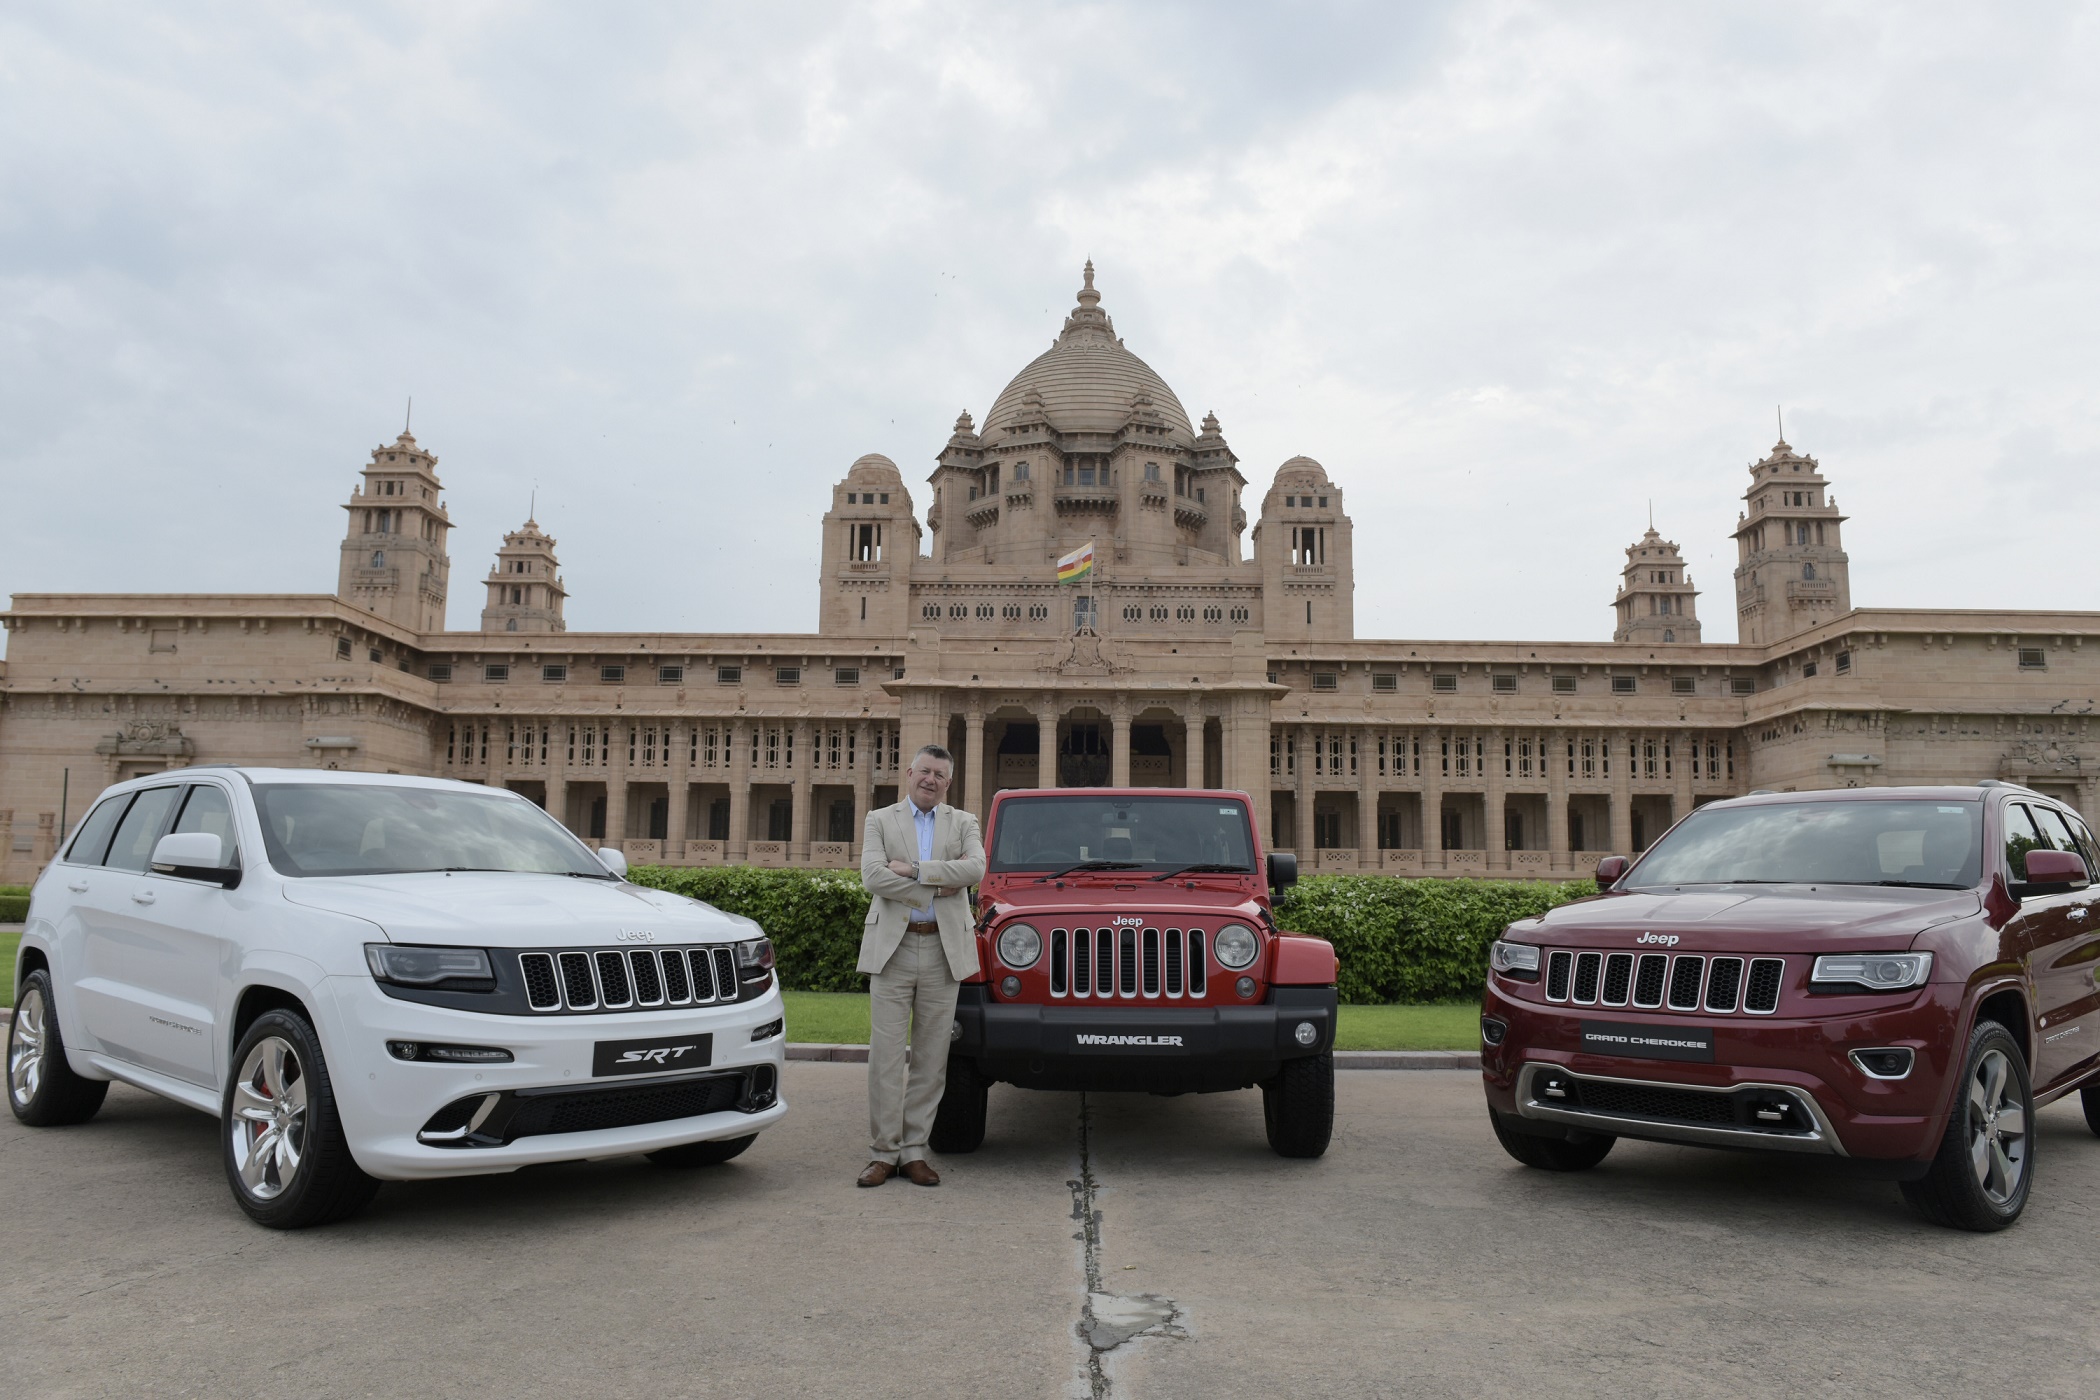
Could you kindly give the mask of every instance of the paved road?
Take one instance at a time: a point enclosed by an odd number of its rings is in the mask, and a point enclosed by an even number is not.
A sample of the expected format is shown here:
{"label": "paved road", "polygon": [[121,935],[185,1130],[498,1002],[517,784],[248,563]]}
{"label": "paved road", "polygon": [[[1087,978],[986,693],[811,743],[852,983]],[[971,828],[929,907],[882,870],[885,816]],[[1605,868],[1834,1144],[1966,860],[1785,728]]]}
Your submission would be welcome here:
{"label": "paved road", "polygon": [[[12,1395],[618,1396],[1313,1396],[2090,1395],[2100,1391],[2099,1147],[2072,1106],[2040,1115],[2041,1188],[2022,1226],[1991,1238],[1940,1231],[1913,1220],[1890,1185],[1853,1179],[1830,1165],[1627,1144],[1588,1176],[1548,1177],[1509,1164],[1486,1133],[1475,1076],[1453,1072],[1344,1074],[1338,1140],[1321,1163],[1283,1163],[1262,1145],[1257,1097],[1100,1098],[1054,1095],[994,1091],[992,1141],[976,1156],[946,1161],[944,1187],[854,1190],[865,1073],[859,1066],[797,1062],[787,1072],[792,1116],[730,1167],[674,1174],[631,1159],[384,1190],[365,1216],[329,1230],[281,1236],[250,1227],[226,1196],[210,1120],[124,1089],[88,1127],[35,1133],[0,1120],[0,1258],[0,1373]],[[1098,1221],[1090,1251],[1074,1205],[1090,1188]]]}

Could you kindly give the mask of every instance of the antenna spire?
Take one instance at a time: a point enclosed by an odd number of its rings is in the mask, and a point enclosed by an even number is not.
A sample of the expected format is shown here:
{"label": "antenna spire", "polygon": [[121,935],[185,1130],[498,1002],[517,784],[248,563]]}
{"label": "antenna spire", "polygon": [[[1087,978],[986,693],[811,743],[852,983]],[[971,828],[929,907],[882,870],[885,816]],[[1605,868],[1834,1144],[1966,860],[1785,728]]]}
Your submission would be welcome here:
{"label": "antenna spire", "polygon": [[407,398],[407,408],[404,419],[404,436],[410,432],[410,425],[412,421],[412,413],[413,401],[412,395]]}
{"label": "antenna spire", "polygon": [[1775,404],[1775,413],[1778,423],[1779,437],[1782,442],[1785,440],[1783,422],[1783,408]]}

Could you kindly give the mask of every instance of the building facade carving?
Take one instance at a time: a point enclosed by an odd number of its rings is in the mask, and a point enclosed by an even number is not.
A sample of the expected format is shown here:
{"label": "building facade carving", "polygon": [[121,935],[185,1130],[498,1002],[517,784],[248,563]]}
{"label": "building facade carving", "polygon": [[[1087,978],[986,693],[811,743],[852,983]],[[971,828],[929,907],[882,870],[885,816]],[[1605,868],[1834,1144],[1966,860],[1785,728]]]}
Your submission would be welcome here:
{"label": "building facade carving", "polygon": [[[523,792],[590,841],[621,846],[635,862],[850,866],[869,806],[895,799],[899,771],[920,743],[942,742],[959,756],[953,800],[978,809],[1003,787],[1107,784],[1230,786],[1254,793],[1271,842],[1314,870],[1564,878],[1647,843],[1696,804],[1750,790],[2004,779],[2040,786],[2096,816],[2094,612],[1853,609],[1837,504],[1818,462],[1782,441],[1754,465],[1736,532],[1738,643],[1704,641],[1681,550],[1651,528],[1625,552],[1608,642],[1376,640],[1355,636],[1353,530],[1342,485],[1309,455],[1279,463],[1249,517],[1246,477],[1215,412],[1194,423],[1172,388],[1118,337],[1089,268],[1057,338],[995,397],[982,419],[961,413],[916,496],[891,458],[869,453],[845,470],[822,517],[816,631],[797,635],[569,632],[554,538],[532,519],[501,538],[476,631],[445,631],[450,524],[434,457],[406,433],[372,451],[349,504],[334,595],[17,595],[4,615],[9,657],[0,666],[0,881],[30,878],[105,782],[193,762],[237,762],[449,776]],[[1095,565],[1083,583],[1058,583],[1058,560],[1091,543]]]}

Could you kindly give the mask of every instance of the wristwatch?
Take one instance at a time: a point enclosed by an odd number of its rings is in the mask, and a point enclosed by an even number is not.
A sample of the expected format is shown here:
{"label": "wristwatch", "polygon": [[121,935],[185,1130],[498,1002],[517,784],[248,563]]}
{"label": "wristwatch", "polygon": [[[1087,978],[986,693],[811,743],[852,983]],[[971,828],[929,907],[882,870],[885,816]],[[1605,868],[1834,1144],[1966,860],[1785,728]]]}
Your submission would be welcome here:
{"label": "wristwatch", "polygon": [[920,878],[920,862],[916,860],[912,862],[912,878],[914,882],[918,882]]}

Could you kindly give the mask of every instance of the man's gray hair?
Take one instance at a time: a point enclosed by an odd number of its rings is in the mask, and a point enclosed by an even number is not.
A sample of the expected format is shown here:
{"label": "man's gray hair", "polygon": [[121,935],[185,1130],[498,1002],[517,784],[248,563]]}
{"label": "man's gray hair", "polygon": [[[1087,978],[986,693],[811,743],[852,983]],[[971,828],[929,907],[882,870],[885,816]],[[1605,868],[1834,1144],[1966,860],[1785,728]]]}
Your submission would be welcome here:
{"label": "man's gray hair", "polygon": [[918,749],[913,756],[913,764],[919,757],[929,756],[935,759],[949,763],[952,767],[954,762],[953,755],[945,747],[935,744],[927,744]]}

